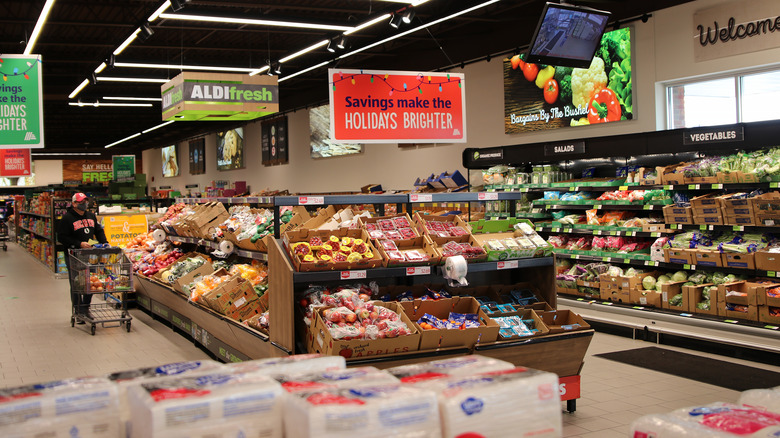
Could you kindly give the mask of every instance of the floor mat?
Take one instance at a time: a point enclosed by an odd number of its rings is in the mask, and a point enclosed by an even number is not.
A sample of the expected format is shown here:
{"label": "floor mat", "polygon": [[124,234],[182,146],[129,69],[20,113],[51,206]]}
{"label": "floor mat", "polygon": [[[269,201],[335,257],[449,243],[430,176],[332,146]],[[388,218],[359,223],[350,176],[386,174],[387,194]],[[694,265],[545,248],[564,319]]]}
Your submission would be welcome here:
{"label": "floor mat", "polygon": [[643,348],[599,354],[595,356],[631,365],[654,370],[681,377],[738,391],[760,388],[768,388],[780,385],[780,373],[705,357],[654,347]]}

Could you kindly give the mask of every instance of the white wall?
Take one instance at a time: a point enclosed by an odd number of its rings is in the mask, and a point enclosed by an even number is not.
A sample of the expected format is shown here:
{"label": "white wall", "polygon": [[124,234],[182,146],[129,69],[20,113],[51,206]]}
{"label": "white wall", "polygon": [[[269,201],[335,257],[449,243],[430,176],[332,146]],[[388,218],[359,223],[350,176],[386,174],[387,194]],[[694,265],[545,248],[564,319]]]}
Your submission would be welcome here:
{"label": "white wall", "polygon": [[[722,0],[700,0],[655,13],[648,23],[634,22],[633,71],[635,120],[614,123],[508,135],[504,133],[502,63],[498,60],[476,63],[454,71],[465,73],[468,143],[405,148],[392,144],[365,145],[363,155],[313,160],[309,155],[308,113],[304,110],[288,114],[290,154],[290,164],[265,168],[260,163],[260,123],[249,123],[245,129],[245,163],[252,163],[245,169],[221,172],[216,170],[216,135],[206,137],[206,175],[188,175],[188,148],[186,142],[179,146],[181,176],[174,178],[161,178],[160,149],[143,151],[143,165],[151,186],[169,185],[182,190],[186,184],[199,183],[204,184],[214,179],[246,180],[252,190],[269,189],[287,189],[292,192],[311,193],[339,191],[355,191],[365,184],[377,183],[388,189],[412,189],[415,178],[457,169],[466,175],[461,165],[461,153],[465,147],[483,147],[515,145],[651,131],[664,128],[664,101],[661,82],[780,62],[780,49],[754,53],[699,63],[693,61],[693,15],[696,10],[722,3]],[[324,70],[321,74],[323,86],[328,82]]]}

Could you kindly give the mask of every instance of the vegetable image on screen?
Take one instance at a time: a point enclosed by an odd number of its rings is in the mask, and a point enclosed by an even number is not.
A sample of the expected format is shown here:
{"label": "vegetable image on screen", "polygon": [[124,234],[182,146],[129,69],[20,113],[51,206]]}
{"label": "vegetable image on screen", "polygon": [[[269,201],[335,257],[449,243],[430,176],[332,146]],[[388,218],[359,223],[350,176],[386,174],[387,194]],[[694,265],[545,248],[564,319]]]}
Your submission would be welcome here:
{"label": "vegetable image on screen", "polygon": [[633,107],[631,49],[631,28],[627,27],[604,33],[588,68],[575,68],[525,62],[525,55],[516,55],[504,61],[504,82],[505,132],[509,134],[565,127],[607,123],[634,119]]}
{"label": "vegetable image on screen", "polygon": [[244,147],[244,133],[243,128],[238,128],[231,130],[217,133],[217,170],[228,170],[242,168],[244,167],[244,159],[243,155]]}
{"label": "vegetable image on screen", "polygon": [[323,158],[357,154],[362,152],[362,144],[347,144],[335,142],[330,139],[330,109],[328,104],[309,110],[311,158]]}
{"label": "vegetable image on screen", "polygon": [[176,145],[173,145],[162,148],[162,163],[163,177],[174,177],[179,176],[179,172],[178,159],[176,151]]}

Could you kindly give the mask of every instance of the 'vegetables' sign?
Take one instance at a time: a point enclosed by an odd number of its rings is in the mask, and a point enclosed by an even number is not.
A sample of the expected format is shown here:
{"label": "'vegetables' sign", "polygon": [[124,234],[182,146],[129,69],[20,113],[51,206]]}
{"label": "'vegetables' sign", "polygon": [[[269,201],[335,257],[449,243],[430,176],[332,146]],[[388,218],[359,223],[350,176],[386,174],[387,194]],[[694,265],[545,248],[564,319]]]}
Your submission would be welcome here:
{"label": "'vegetables' sign", "polygon": [[40,55],[0,55],[0,74],[3,80],[0,84],[0,146],[7,149],[18,148],[44,148],[44,142],[43,138],[42,85]]}
{"label": "'vegetables' sign", "polygon": [[397,71],[341,70],[329,68],[331,124],[331,139],[344,142],[365,143],[466,142],[465,87],[463,74],[445,73],[421,73]]}
{"label": "'vegetables' sign", "polygon": [[31,168],[30,149],[4,149],[0,151],[0,176],[5,177],[25,177],[31,175]]}

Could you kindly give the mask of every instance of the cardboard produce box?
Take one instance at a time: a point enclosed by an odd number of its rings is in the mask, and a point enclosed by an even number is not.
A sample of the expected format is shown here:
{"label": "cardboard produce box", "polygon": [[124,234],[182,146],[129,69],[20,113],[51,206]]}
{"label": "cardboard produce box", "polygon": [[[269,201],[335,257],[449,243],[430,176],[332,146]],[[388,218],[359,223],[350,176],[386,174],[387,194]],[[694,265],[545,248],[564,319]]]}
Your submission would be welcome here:
{"label": "cardboard produce box", "polygon": [[693,286],[683,286],[683,293],[687,295],[690,308],[690,312],[698,314],[718,315],[718,290],[716,289],[711,290],[709,295],[710,299],[709,309],[699,309],[697,304],[703,301],[703,291],[705,287],[713,286],[714,285],[711,283]]}
{"label": "cardboard produce box", "polygon": [[551,334],[561,333],[565,332],[590,329],[590,327],[581,316],[569,310],[557,310],[552,312],[546,312],[542,314],[542,319],[544,323],[549,329]]}
{"label": "cardboard produce box", "polygon": [[727,252],[722,254],[723,267],[728,267],[745,269],[749,269],[751,270],[756,269],[755,262],[755,253],[731,253]]}
{"label": "cardboard produce box", "polygon": [[780,271],[780,252],[772,252],[765,250],[761,250],[754,253],[754,258],[756,269],[770,271]]}
{"label": "cardboard produce box", "polygon": [[716,267],[723,267],[723,261],[722,254],[718,251],[709,250],[703,249],[696,249],[692,250],[693,258],[692,262],[696,265]]}
{"label": "cardboard produce box", "polygon": [[668,205],[663,207],[664,220],[666,224],[693,224],[693,215],[691,207],[680,207],[673,205]]}
{"label": "cardboard produce box", "polygon": [[227,313],[226,316],[239,322],[243,322],[259,314],[263,313],[262,305],[259,300],[254,300],[246,303],[240,307]]}
{"label": "cardboard produce box", "polygon": [[607,289],[606,291],[602,290],[600,294],[600,298],[606,300],[613,302],[627,304],[631,303],[631,290],[627,289]]}
{"label": "cardboard produce box", "polygon": [[641,289],[642,283],[644,278],[651,275],[655,277],[661,274],[656,271],[649,271],[651,272],[642,273],[632,277],[620,276],[613,276],[606,274],[601,274],[599,277],[600,282],[605,284],[608,289],[630,290]]}
{"label": "cardboard produce box", "polygon": [[780,324],[780,307],[760,306],[758,308],[759,320],[760,322],[774,324]]}
{"label": "cardboard produce box", "polygon": [[[661,288],[662,298],[662,308],[664,309],[685,312],[690,312],[690,301],[688,296],[684,293],[682,289],[684,281],[673,282],[662,284]],[[682,302],[680,306],[675,306],[669,303],[668,301],[679,294],[681,294]]]}
{"label": "cardboard produce box", "polygon": [[693,216],[718,216],[722,215],[722,210],[720,205],[710,205],[708,206],[692,208]]}
{"label": "cardboard produce box", "polygon": [[697,196],[690,200],[691,206],[693,209],[710,208],[716,208],[720,209],[721,204],[720,193],[718,192],[714,192],[708,194]]}
{"label": "cardboard produce box", "polygon": [[[527,328],[538,330],[537,333],[526,336],[520,336],[510,329],[502,327],[499,328],[499,340],[522,339],[547,335],[550,331],[537,312],[531,309],[527,309],[519,312],[516,316],[525,321],[533,321],[533,324],[526,324]],[[500,326],[501,322],[497,322]]]}
{"label": "cardboard produce box", "polygon": [[684,264],[695,264],[694,250],[690,249],[682,248],[664,248],[665,260],[667,263]]}
{"label": "cardboard produce box", "polygon": [[698,215],[694,214],[693,219],[693,223],[699,225],[723,225],[725,224],[723,216],[721,214],[709,215]]}
{"label": "cardboard produce box", "polygon": [[[297,271],[301,272],[312,271],[343,270],[358,269],[369,269],[382,266],[384,262],[378,250],[374,247],[368,234],[363,229],[338,229],[333,231],[325,230],[312,230],[304,228],[288,231],[282,236],[283,243]],[[299,242],[309,242],[312,237],[318,237],[325,243],[330,236],[335,236],[340,239],[347,237],[354,239],[362,239],[370,252],[373,258],[365,258],[352,262],[328,262],[318,259],[308,263],[292,251],[292,245]]]}
{"label": "cardboard produce box", "polygon": [[662,308],[662,293],[657,291],[639,290],[630,290],[630,303],[637,304],[643,306],[647,306],[659,308]]}
{"label": "cardboard produce box", "polygon": [[[494,342],[498,339],[499,325],[484,313],[476,299],[472,297],[454,297],[450,299],[405,301],[400,303],[409,319],[415,324],[415,328],[421,333],[420,350],[426,350],[459,346],[472,347],[478,343],[483,344]],[[477,314],[480,323],[480,327],[462,329],[436,330],[422,330],[417,321],[427,313],[441,319],[447,319],[451,312],[466,314]]]}
{"label": "cardboard produce box", "polygon": [[192,237],[210,238],[216,228],[229,217],[229,214],[221,202],[211,202],[204,204],[199,204],[193,207],[194,214],[186,217],[185,220],[192,230],[199,235]]}
{"label": "cardboard produce box", "polygon": [[[471,234],[469,225],[456,215],[443,216],[427,215],[422,215],[418,212],[415,212],[413,218],[417,229],[419,233],[429,236],[433,242],[440,246],[448,242],[453,241],[459,243],[464,243],[469,242]],[[443,223],[447,222],[451,225],[460,227],[469,232],[469,234],[458,236],[452,236],[448,237],[440,236],[430,232],[425,225],[426,222],[439,222]]]}
{"label": "cardboard produce box", "polygon": [[314,319],[310,328],[312,337],[310,353],[314,353],[326,355],[340,355],[348,359],[353,358],[366,358],[418,351],[420,342],[420,334],[414,323],[410,320],[399,303],[393,302],[386,303],[374,302],[375,306],[382,306],[399,313],[401,321],[405,323],[412,334],[394,338],[370,339],[355,339],[349,340],[333,338],[321,315],[321,311],[331,307],[319,307],[315,309]]}
{"label": "cardboard produce box", "polygon": [[207,258],[205,263],[199,267],[177,279],[173,286],[176,291],[188,296],[190,293],[188,286],[193,282],[198,281],[202,277],[214,273],[214,270],[212,265]]}
{"label": "cardboard produce box", "polygon": [[[728,283],[718,285],[718,315],[726,317],[739,319],[754,320],[758,320],[758,300],[756,290],[754,286],[744,281]],[[728,310],[728,304],[744,307],[746,311]],[[727,296],[728,291],[735,291],[743,293],[745,296]]]}
{"label": "cardboard produce box", "polygon": [[228,280],[223,282],[213,290],[203,295],[202,300],[210,308],[221,314],[225,315],[234,311],[249,302],[257,300],[257,296],[250,282],[240,277],[240,275],[235,275]]}
{"label": "cardboard produce box", "polygon": [[376,241],[374,246],[383,260],[384,267],[404,266],[438,265],[441,260],[441,254],[434,243],[430,240],[429,236],[424,235],[411,239],[406,239],[393,242],[401,253],[406,251],[415,250],[422,254],[426,255],[429,259],[425,260],[414,261],[394,259],[390,257],[387,250],[382,246],[382,242]]}
{"label": "cardboard produce box", "polygon": [[724,215],[724,224],[727,225],[750,226],[758,225],[758,223],[755,216],[751,215],[750,216],[728,215]]}
{"label": "cardboard produce box", "polygon": [[764,282],[755,283],[756,295],[757,302],[759,306],[763,306],[780,307],[780,297],[772,297],[768,295],[767,291],[780,287],[780,283]]}

